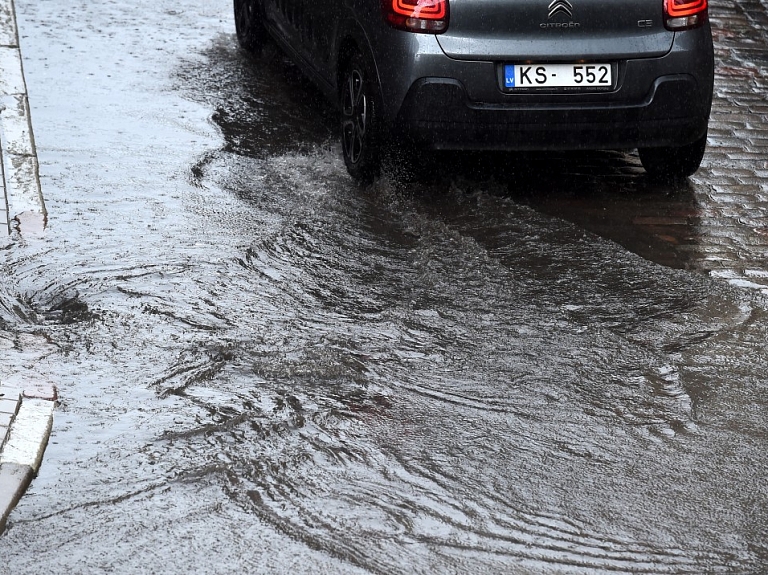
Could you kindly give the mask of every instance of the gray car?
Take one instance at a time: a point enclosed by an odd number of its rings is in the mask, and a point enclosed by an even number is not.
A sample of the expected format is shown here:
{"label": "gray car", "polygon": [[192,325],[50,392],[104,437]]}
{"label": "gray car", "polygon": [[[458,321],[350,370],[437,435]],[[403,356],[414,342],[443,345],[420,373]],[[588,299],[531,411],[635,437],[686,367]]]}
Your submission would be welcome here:
{"label": "gray car", "polygon": [[344,159],[351,176],[368,181],[378,173],[384,150],[405,146],[445,150],[547,150],[636,149],[647,172],[669,178],[684,178],[696,172],[704,154],[713,87],[714,63],[707,0],[233,0],[238,42],[248,51],[257,48],[268,33],[339,108]]}

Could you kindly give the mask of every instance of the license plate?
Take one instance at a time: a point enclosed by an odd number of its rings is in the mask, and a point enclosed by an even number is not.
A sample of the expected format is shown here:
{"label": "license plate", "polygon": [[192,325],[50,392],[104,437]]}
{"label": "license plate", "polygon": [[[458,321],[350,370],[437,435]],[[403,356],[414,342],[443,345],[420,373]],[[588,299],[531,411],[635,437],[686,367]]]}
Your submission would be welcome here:
{"label": "license plate", "polygon": [[508,64],[504,66],[504,87],[508,89],[533,88],[583,88],[600,87],[609,88],[613,86],[612,69],[611,64],[601,63],[593,63],[591,64]]}

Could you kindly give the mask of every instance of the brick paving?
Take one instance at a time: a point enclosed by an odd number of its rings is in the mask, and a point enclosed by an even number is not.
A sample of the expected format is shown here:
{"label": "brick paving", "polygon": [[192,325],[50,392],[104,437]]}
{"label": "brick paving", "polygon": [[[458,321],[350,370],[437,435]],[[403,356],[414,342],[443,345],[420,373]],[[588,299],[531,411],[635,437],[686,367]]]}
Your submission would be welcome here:
{"label": "brick paving", "polygon": [[713,108],[711,116],[708,147],[703,167],[692,179],[697,188],[696,197],[699,208],[697,216],[698,235],[696,245],[689,246],[694,254],[696,267],[737,284],[758,289],[768,294],[768,43],[768,2],[759,0],[741,0],[735,3],[717,0],[710,5],[716,56],[716,73]]}

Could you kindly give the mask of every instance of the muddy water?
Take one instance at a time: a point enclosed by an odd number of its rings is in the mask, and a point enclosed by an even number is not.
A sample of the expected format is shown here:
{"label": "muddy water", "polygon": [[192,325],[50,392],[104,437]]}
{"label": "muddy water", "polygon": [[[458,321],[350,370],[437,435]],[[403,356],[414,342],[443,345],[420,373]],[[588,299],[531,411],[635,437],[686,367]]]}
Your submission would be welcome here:
{"label": "muddy water", "polygon": [[[679,210],[696,204],[696,188],[654,191],[631,156],[608,153],[565,159],[566,175],[537,180],[526,159],[474,159],[424,182],[405,184],[389,173],[368,190],[358,190],[344,173],[331,110],[275,49],[247,58],[233,44],[228,2],[193,2],[182,12],[166,1],[125,6],[93,1],[73,7],[18,1],[25,62],[51,223],[45,239],[19,243],[5,253],[0,315],[5,358],[3,380],[48,379],[58,384],[62,400],[43,468],[0,539],[0,555],[8,573],[237,573],[432,573],[757,572],[768,559],[765,357],[768,313],[761,297],[684,269],[684,260],[661,266],[595,234],[599,231],[530,207],[531,189],[546,184],[550,198],[600,197],[611,190]],[[647,234],[627,227],[626,244],[641,245]]]}

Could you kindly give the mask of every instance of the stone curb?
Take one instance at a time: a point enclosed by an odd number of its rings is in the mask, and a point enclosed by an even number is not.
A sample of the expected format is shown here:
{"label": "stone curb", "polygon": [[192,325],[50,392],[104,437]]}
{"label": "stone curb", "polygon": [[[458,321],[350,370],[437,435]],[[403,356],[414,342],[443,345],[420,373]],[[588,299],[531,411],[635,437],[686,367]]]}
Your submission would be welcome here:
{"label": "stone curb", "polygon": [[43,232],[47,224],[47,212],[42,194],[39,175],[39,166],[31,122],[30,112],[19,41],[13,0],[0,0],[0,183],[4,191],[4,202],[0,203],[0,229],[4,228],[9,236],[13,231],[26,232],[37,235]]}
{"label": "stone curb", "polygon": [[9,515],[39,470],[41,465],[44,452],[50,436],[57,393],[54,386],[37,386],[23,391],[18,389],[0,385],[0,534],[2,533]]}

